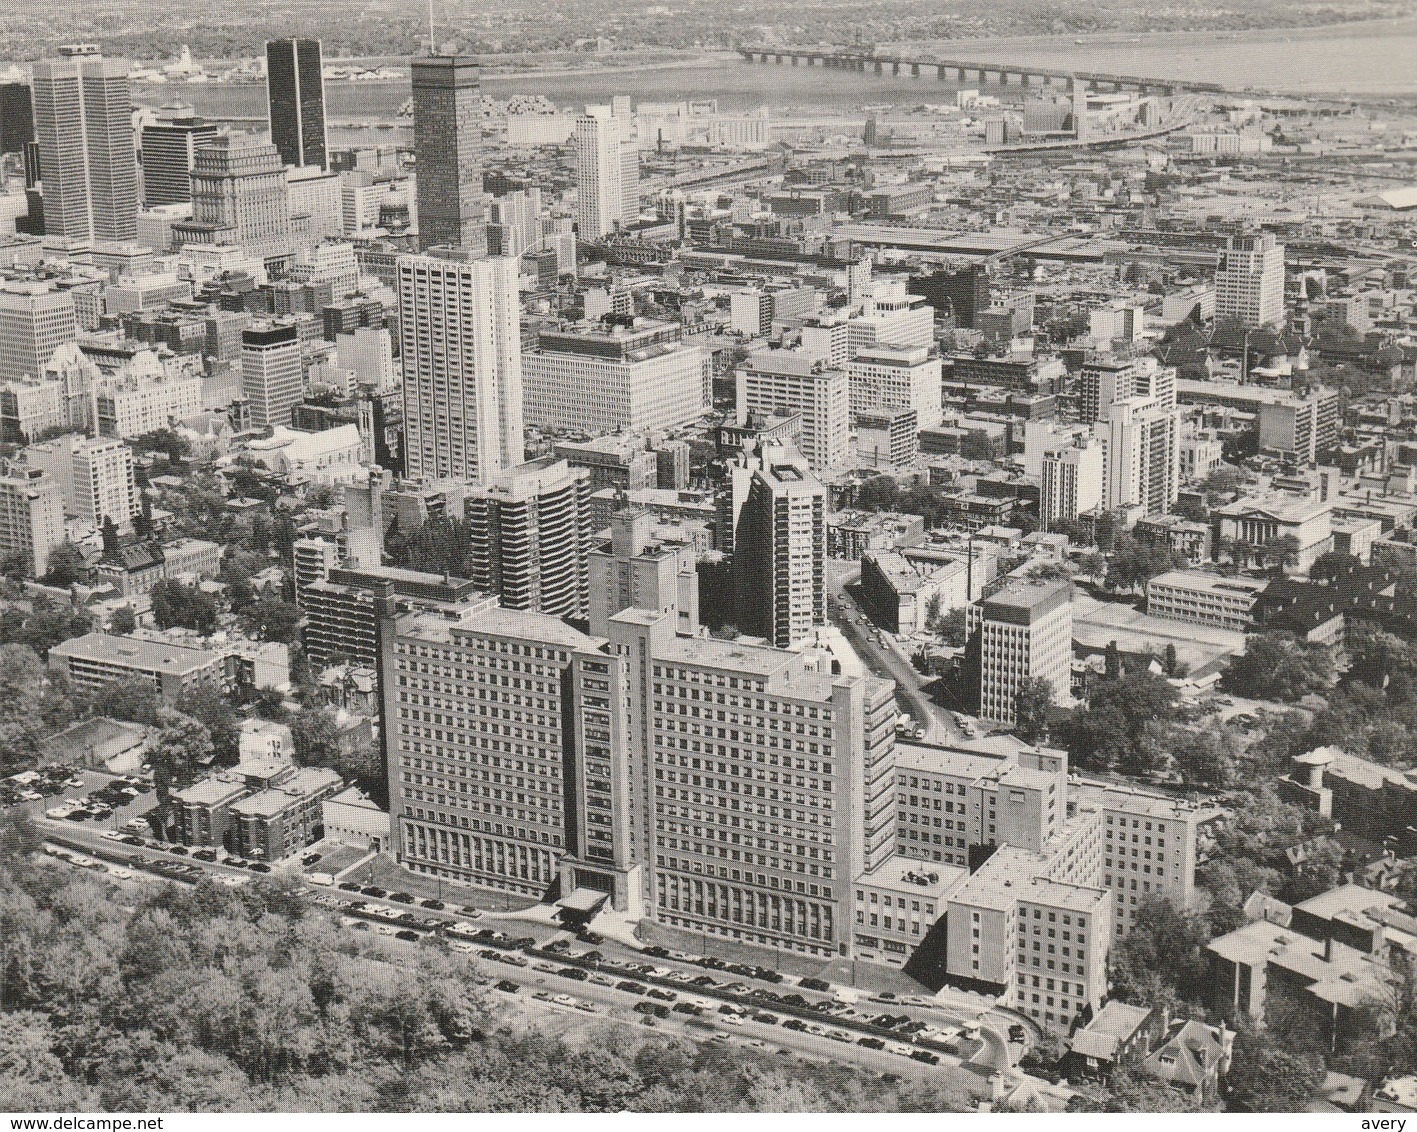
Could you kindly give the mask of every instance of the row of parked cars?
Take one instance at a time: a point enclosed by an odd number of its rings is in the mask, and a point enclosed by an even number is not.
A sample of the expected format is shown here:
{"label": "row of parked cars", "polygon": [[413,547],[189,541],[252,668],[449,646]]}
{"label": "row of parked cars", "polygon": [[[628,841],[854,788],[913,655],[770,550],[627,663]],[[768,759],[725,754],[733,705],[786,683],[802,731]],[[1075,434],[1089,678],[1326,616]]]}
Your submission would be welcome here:
{"label": "row of parked cars", "polygon": [[77,769],[68,765],[56,765],[19,772],[0,780],[0,805],[16,805],[21,803],[37,801],[63,793],[67,789],[83,788],[85,780]]}

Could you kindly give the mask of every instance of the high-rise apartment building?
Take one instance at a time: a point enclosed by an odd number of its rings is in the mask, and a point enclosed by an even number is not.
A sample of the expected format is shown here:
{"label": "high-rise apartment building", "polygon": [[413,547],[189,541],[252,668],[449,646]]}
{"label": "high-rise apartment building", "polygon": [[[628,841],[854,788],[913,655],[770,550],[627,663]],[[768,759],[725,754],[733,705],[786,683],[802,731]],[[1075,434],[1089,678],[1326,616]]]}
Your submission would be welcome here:
{"label": "high-rise apartment building", "polygon": [[1079,400],[1097,405],[1099,415],[1093,424],[1093,435],[1101,442],[1104,458],[1102,503],[1108,510],[1139,506],[1149,514],[1165,514],[1178,498],[1181,479],[1181,413],[1178,408],[1175,368],[1158,366],[1153,358],[1135,359],[1120,369],[1112,362],[1085,367]]}
{"label": "high-rise apartment building", "polygon": [[195,115],[191,107],[175,103],[162,107],[156,120],[144,126],[141,137],[144,206],[148,208],[191,202],[192,197],[191,174],[199,148],[217,136],[218,126]]}
{"label": "high-rise apartment building", "polygon": [[1133,396],[1136,389],[1136,360],[1109,355],[1097,355],[1086,358],[1077,380],[1076,393],[1079,420],[1087,424],[1102,419],[1111,405]]}
{"label": "high-rise apartment building", "polygon": [[583,620],[589,612],[588,553],[593,532],[589,472],[554,457],[544,457],[497,472],[469,489],[463,503],[469,530],[469,572],[478,589],[499,595],[505,607]]}
{"label": "high-rise apartment building", "polygon": [[1050,448],[1042,454],[1039,515],[1045,530],[1052,530],[1054,524],[1075,521],[1079,514],[1092,510],[1101,503],[1103,496],[1105,453],[1101,442],[1091,437],[1077,437],[1072,443]]}
{"label": "high-rise apartment building", "polygon": [[505,257],[470,260],[423,255],[398,258],[399,333],[403,376],[406,476],[416,480],[445,479],[484,480],[523,461],[523,397],[517,260]]}
{"label": "high-rise apartment building", "polygon": [[137,236],[138,174],[127,63],[104,59],[95,45],[72,45],[59,48],[58,58],[34,64],[33,93],[35,132],[44,189],[44,232],[76,248],[89,247],[96,241],[133,241]]}
{"label": "high-rise apartment building", "polygon": [[284,164],[275,146],[252,135],[218,135],[204,142],[195,152],[191,176],[192,218],[173,224],[173,239],[180,245],[223,245],[237,248],[266,260],[288,260],[293,250],[289,193]]}
{"label": "high-rise apartment building", "polygon": [[25,449],[23,455],[26,462],[45,471],[60,489],[66,511],[97,530],[109,521],[124,528],[140,510],[140,497],[137,490],[132,449],[120,440],[113,438],[90,438],[71,433]]}
{"label": "high-rise apartment building", "polygon": [[671,430],[697,419],[706,411],[705,392],[711,380],[711,360],[698,344],[684,343],[680,324],[636,318],[633,325],[601,323],[539,333],[535,346],[522,356],[526,425],[599,436],[617,433],[641,433]]}
{"label": "high-rise apartment building", "polygon": [[326,134],[324,87],[320,40],[288,38],[266,42],[268,114],[271,137],[285,165],[298,167],[313,166],[328,169],[328,154]]}
{"label": "high-rise apartment building", "polygon": [[1023,681],[1039,677],[1050,682],[1055,703],[1065,705],[1071,702],[1072,614],[1071,583],[1061,580],[1042,583],[1014,582],[969,608],[971,631],[978,630],[980,651],[980,717],[1008,725],[1016,721],[1014,699]]}
{"label": "high-rise apartment building", "polygon": [[752,354],[737,372],[736,409],[739,420],[747,420],[750,413],[768,417],[778,414],[801,414],[802,422],[800,450],[815,471],[841,466],[849,460],[850,430],[850,383],[848,374],[803,351],[769,350]]}
{"label": "high-rise apartment building", "polygon": [[24,378],[40,378],[57,349],[76,340],[78,329],[74,295],[40,282],[12,282],[0,285],[0,381],[12,381]]}
{"label": "high-rise apartment building", "polygon": [[47,571],[50,552],[65,541],[64,502],[61,486],[42,468],[16,461],[0,463],[0,555],[23,555],[29,576],[39,576]]}
{"label": "high-rise apartment building", "polygon": [[573,136],[576,164],[577,208],[576,214],[578,235],[583,240],[601,239],[637,218],[640,210],[638,154],[631,136],[633,120],[627,115],[618,115],[609,106],[587,106],[585,114],[577,118]]}
{"label": "high-rise apartment building", "polygon": [[419,249],[456,246],[477,255],[485,251],[489,200],[484,190],[481,151],[482,113],[478,66],[473,58],[435,55],[411,60]]}
{"label": "high-rise apartment building", "polygon": [[789,444],[764,443],[743,452],[729,469],[729,486],[724,498],[726,534],[731,534],[736,623],[748,635],[759,636],[780,647],[788,647],[810,635],[813,628],[826,622],[825,585],[827,492],[823,484],[813,476],[800,454]]}
{"label": "high-rise apartment building", "polygon": [[1273,233],[1263,233],[1228,237],[1226,247],[1218,252],[1216,279],[1215,317],[1217,321],[1238,320],[1248,327],[1281,326],[1284,320],[1285,245],[1277,242]]}
{"label": "high-rise apartment building", "polygon": [[241,348],[242,394],[247,403],[249,418],[253,426],[265,428],[289,426],[293,410],[303,397],[303,374],[302,351],[298,328],[293,325],[264,325],[242,330]]}

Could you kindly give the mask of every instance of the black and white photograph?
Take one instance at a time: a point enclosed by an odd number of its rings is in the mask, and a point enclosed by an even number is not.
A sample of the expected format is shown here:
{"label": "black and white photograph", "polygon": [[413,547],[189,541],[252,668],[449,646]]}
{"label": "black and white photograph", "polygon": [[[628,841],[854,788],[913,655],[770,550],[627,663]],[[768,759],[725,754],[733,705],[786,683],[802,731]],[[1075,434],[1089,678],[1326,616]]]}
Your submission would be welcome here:
{"label": "black and white photograph", "polygon": [[897,0],[262,0],[220,9],[171,0],[36,0],[0,12],[0,1110],[7,1132],[234,1132],[258,1113],[267,1132],[488,1119],[480,1132],[525,1132],[610,1117],[662,1132],[665,1114],[800,1115],[844,1132],[869,1113],[1066,1124],[1152,1113],[1177,1129],[1215,1118],[1269,1132],[1289,1113],[1334,1132],[1401,1132],[1417,1105],[1417,1]]}

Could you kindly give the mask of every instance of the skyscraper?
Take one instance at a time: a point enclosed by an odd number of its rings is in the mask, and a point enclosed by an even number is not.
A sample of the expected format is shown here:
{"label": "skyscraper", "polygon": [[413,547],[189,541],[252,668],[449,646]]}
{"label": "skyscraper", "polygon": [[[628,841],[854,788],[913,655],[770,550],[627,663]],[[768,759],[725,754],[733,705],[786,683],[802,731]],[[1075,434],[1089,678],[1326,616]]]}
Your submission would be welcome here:
{"label": "skyscraper", "polygon": [[303,389],[303,373],[301,347],[297,327],[268,325],[250,328],[242,332],[241,358],[243,395],[247,402],[252,425],[259,427],[290,426],[293,407],[301,400]]}
{"label": "skyscraper", "polygon": [[733,553],[733,573],[738,627],[749,635],[762,637],[780,647],[789,647],[809,635],[813,627],[825,623],[826,489],[809,471],[805,459],[789,444],[765,443],[739,457],[739,463],[729,468],[730,486],[727,501]]}
{"label": "skyscraper", "polygon": [[30,84],[21,82],[0,83],[0,153],[22,153],[26,144],[34,140],[34,115]]}
{"label": "skyscraper", "polygon": [[485,250],[489,200],[483,188],[480,135],[482,122],[480,87],[476,62],[472,58],[434,55],[411,60],[419,246],[421,250],[444,246],[463,248],[478,254]]}
{"label": "skyscraper", "polygon": [[195,161],[197,149],[217,136],[219,127],[196,116],[191,107],[174,102],[161,108],[156,121],[145,126],[142,132],[143,203],[147,208],[189,202],[192,198],[191,174]]}
{"label": "skyscraper", "polygon": [[59,48],[59,58],[35,63],[33,93],[35,129],[44,189],[45,231],[77,247],[87,247],[95,241],[132,241],[137,235],[138,174],[127,63],[104,59],[95,45],[73,45]]}
{"label": "skyscraper", "polygon": [[632,119],[627,115],[616,115],[609,106],[588,106],[586,114],[577,118],[573,136],[576,164],[578,234],[582,240],[599,239],[634,219],[639,214],[638,154],[630,134]]}
{"label": "skyscraper", "polygon": [[191,177],[192,219],[173,224],[173,235],[177,244],[229,244],[269,260],[288,258],[292,253],[289,189],[284,166],[275,146],[252,135],[217,135],[206,142],[195,153]]}
{"label": "skyscraper", "polygon": [[518,279],[518,260],[503,257],[469,260],[412,254],[397,260],[407,476],[418,481],[451,478],[481,481],[522,462],[524,451]]}
{"label": "skyscraper", "polygon": [[290,38],[266,42],[268,111],[271,136],[285,165],[328,168],[321,44],[319,40]]}
{"label": "skyscraper", "polygon": [[1271,232],[1257,234],[1227,237],[1227,247],[1219,252],[1217,261],[1215,317],[1217,321],[1237,320],[1250,327],[1281,324],[1284,317],[1285,245],[1278,243]]}

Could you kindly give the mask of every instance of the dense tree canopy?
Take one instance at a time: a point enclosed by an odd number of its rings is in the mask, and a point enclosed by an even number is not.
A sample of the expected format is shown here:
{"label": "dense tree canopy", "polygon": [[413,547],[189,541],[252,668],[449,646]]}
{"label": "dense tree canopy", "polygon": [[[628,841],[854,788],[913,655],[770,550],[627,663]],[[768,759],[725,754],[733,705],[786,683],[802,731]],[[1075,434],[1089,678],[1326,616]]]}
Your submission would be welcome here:
{"label": "dense tree canopy", "polygon": [[235,892],[206,882],[192,890],[147,889],[119,900],[106,880],[23,856],[14,837],[0,835],[0,950],[7,976],[0,984],[0,1089],[12,1108],[46,1111],[802,1111],[962,1111],[967,1099],[939,1085],[886,1081],[850,1070],[664,1039],[635,1027],[605,1025],[580,1044],[569,1045],[514,1022],[504,999],[490,1000],[477,966],[430,943],[417,949],[342,929],[331,920],[311,914],[280,882],[262,881]]}

